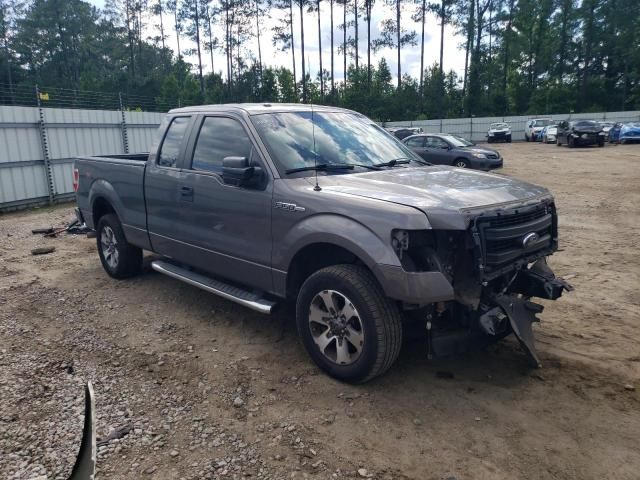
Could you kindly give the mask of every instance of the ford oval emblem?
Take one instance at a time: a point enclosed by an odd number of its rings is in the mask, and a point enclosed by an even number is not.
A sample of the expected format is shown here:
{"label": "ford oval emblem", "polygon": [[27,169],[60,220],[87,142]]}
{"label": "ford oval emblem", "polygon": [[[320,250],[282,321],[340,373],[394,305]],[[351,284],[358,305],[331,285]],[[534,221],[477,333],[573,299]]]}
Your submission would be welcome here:
{"label": "ford oval emblem", "polygon": [[525,235],[522,240],[522,247],[526,249],[532,246],[538,241],[539,237],[539,236],[536,232],[532,232]]}

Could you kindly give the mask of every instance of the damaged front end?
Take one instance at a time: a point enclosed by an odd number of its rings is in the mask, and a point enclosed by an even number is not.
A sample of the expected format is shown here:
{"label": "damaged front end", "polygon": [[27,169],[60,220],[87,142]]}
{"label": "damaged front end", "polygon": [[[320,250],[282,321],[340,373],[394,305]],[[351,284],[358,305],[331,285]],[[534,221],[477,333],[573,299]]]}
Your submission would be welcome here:
{"label": "damaged front end", "polygon": [[535,314],[543,312],[544,307],[529,300],[533,297],[537,297],[551,300],[555,300],[561,296],[564,290],[570,291],[574,288],[561,278],[555,276],[549,267],[545,258],[541,258],[527,268],[520,270],[516,273],[512,282],[503,291],[488,293],[488,300],[496,306],[479,317],[479,324],[486,334],[495,336],[499,326],[507,317],[510,327],[526,354],[530,365],[534,367],[540,367],[541,363],[536,352],[532,324],[539,321]]}
{"label": "damaged front end", "polygon": [[545,307],[530,300],[535,297],[555,301],[565,292],[574,288],[552,272],[545,259],[557,249],[557,219],[554,205],[551,200],[520,208],[470,214],[468,231],[434,231],[428,239],[421,242],[427,246],[406,248],[405,255],[412,260],[403,262],[405,268],[436,269],[446,275],[455,292],[454,300],[421,307],[410,315],[425,318],[429,357],[435,357],[456,354],[487,345],[514,332],[532,367],[540,367],[541,363],[536,352],[532,324],[540,320],[536,316]]}

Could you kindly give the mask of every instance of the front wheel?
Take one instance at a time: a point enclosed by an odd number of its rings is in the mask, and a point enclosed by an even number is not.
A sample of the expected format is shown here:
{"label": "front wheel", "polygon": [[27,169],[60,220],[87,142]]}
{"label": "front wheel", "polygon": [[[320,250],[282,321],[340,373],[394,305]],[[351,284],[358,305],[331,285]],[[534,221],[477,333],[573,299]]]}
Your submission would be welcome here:
{"label": "front wheel", "polygon": [[101,262],[105,270],[111,277],[121,279],[133,276],[140,272],[142,267],[142,250],[128,243],[125,236],[118,218],[115,214],[108,214],[101,217],[98,223],[96,231],[97,246]]}
{"label": "front wheel", "polygon": [[513,137],[509,136],[507,138],[507,143],[512,143],[512,138]]}
{"label": "front wheel", "polygon": [[573,137],[569,136],[567,140],[568,149],[569,148],[574,148],[575,146],[575,141]]}
{"label": "front wheel", "polygon": [[469,164],[467,160],[461,158],[454,160],[453,166],[460,168],[469,168]]}
{"label": "front wheel", "polygon": [[311,275],[302,285],[296,304],[296,319],[298,331],[305,348],[318,367],[333,377],[351,383],[363,383],[385,373],[396,360],[400,350],[402,339],[402,327],[400,313],[396,304],[386,297],[373,275],[365,268],[355,265],[335,265],[320,270]]}

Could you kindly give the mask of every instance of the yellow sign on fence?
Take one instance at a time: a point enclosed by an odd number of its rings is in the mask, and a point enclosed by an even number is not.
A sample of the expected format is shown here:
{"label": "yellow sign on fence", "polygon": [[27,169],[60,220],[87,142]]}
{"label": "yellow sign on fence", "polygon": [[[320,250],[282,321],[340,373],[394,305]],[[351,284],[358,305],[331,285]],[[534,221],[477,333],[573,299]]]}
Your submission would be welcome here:
{"label": "yellow sign on fence", "polygon": [[40,100],[47,101],[49,101],[49,94],[44,92],[39,92],[39,96]]}

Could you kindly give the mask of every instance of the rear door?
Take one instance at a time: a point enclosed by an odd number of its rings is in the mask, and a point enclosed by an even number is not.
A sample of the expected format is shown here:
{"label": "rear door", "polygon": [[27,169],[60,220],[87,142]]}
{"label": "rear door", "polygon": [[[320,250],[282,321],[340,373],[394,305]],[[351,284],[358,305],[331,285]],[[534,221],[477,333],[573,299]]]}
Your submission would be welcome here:
{"label": "rear door", "polygon": [[440,138],[435,136],[427,136],[426,139],[425,147],[428,157],[427,159],[432,163],[446,165],[451,165],[453,161],[449,148],[449,144]]}
{"label": "rear door", "polygon": [[[145,173],[144,190],[147,214],[147,225],[151,244],[153,251],[168,256],[182,259],[184,246],[177,239],[181,236],[184,226],[181,221],[184,208],[184,193],[181,189],[182,170],[181,166],[188,139],[195,118],[192,114],[172,117],[167,117],[164,122],[168,125],[160,141],[158,149],[150,154]],[[121,199],[126,203],[129,199]]]}
{"label": "rear door", "polygon": [[417,154],[424,159],[428,161],[427,152],[424,146],[425,142],[425,136],[416,136],[410,138],[405,141],[405,145]]}
{"label": "rear door", "polygon": [[[183,202],[181,223],[186,227],[178,234],[178,240],[190,245],[186,262],[205,271],[267,291],[272,291],[271,264],[272,237],[271,232],[272,193],[273,182],[269,170],[260,153],[252,132],[240,116],[217,114],[200,116],[197,120],[185,157],[180,184],[181,191],[189,192],[190,199]],[[223,177],[223,161],[224,157],[246,157],[253,166],[261,167],[264,181],[258,186],[246,187],[225,184]]]}

